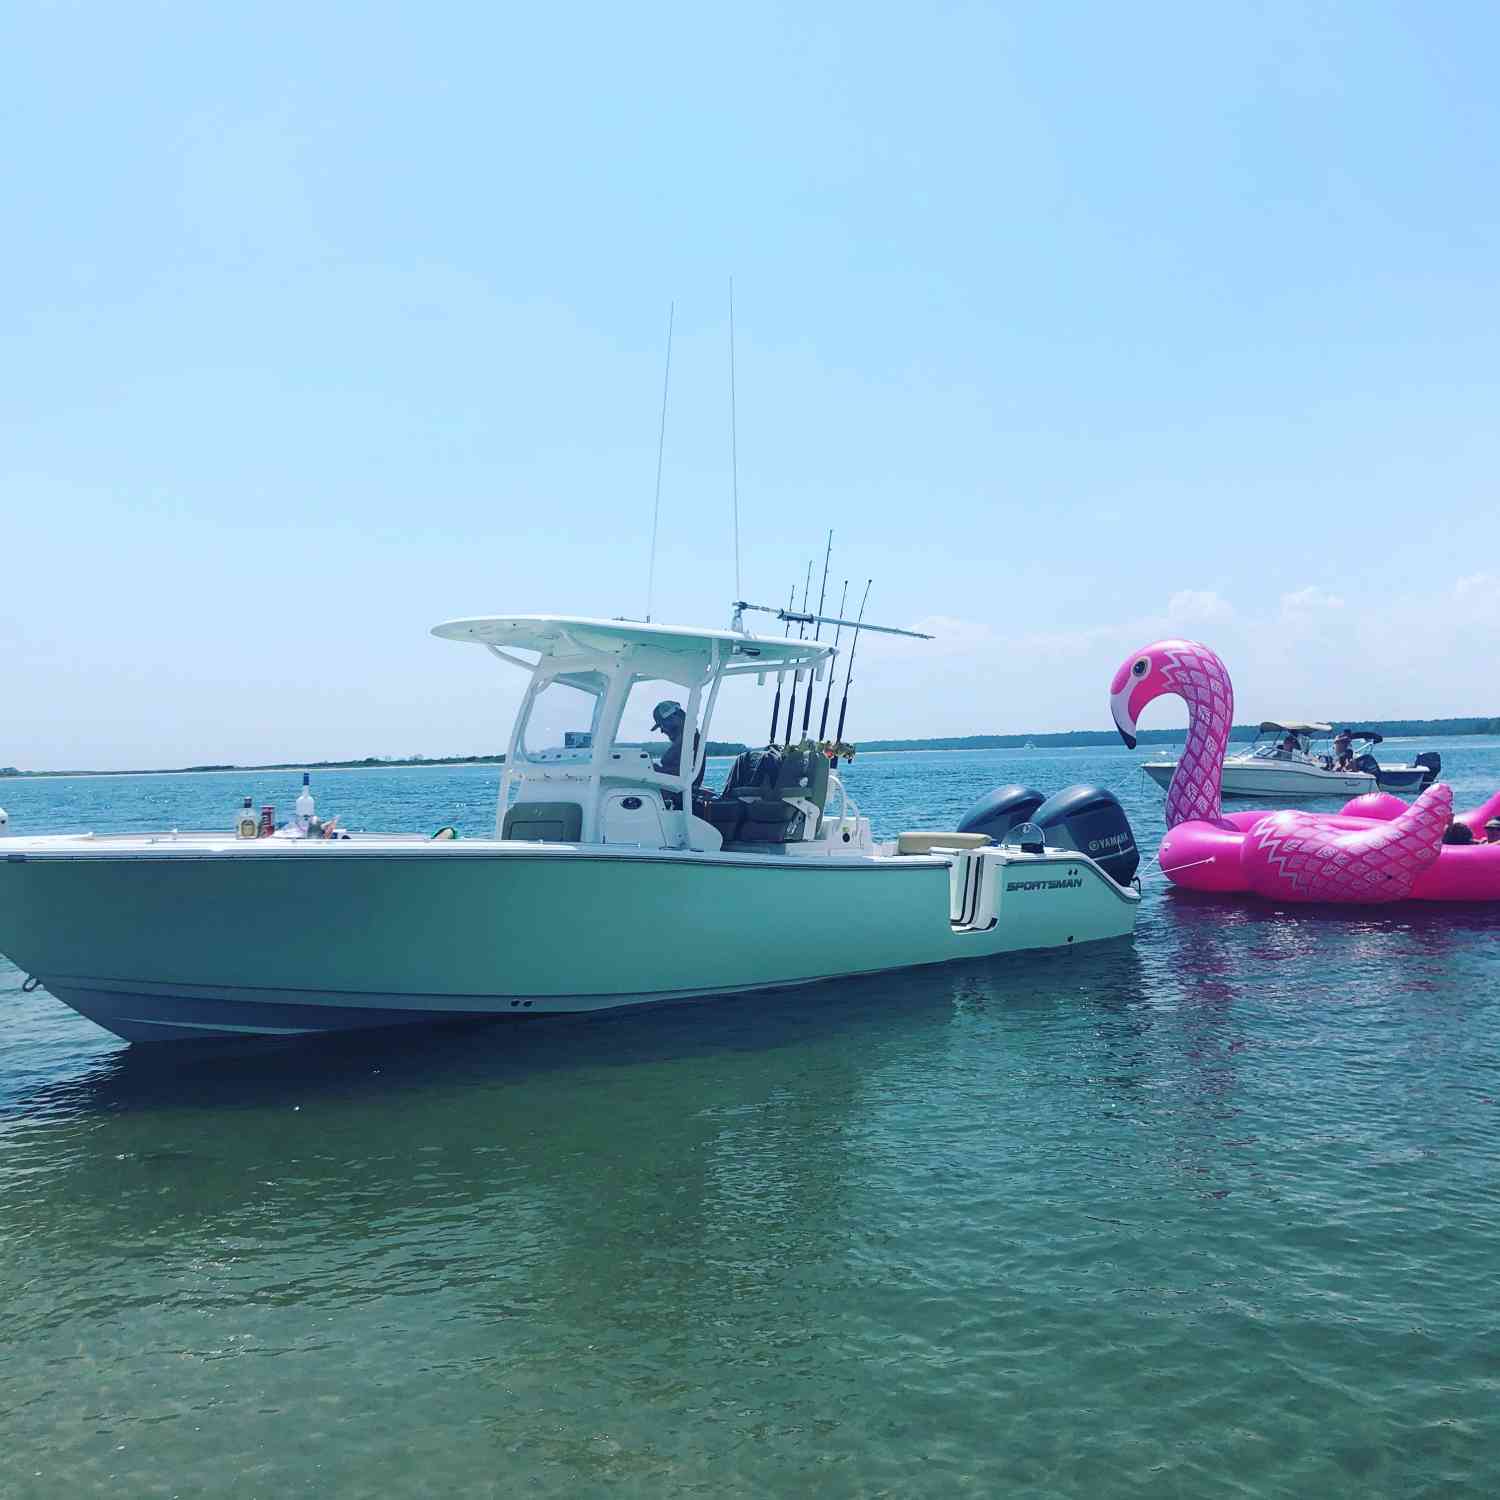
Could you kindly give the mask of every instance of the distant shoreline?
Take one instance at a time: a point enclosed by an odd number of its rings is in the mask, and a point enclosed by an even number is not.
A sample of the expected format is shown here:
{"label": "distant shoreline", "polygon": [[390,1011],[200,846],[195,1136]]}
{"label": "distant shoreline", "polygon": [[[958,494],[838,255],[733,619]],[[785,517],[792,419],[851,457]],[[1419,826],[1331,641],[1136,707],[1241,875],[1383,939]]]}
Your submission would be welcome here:
{"label": "distant shoreline", "polygon": [[[329,761],[290,761],[255,765],[207,764],[170,768],[148,768],[104,771],[83,769],[33,771],[0,766],[0,781],[91,777],[202,774],[246,774],[268,772],[317,772],[413,769],[440,767],[503,767],[504,754],[486,756],[381,758]],[[995,749],[1047,749],[1121,746],[1116,732],[1091,730],[1025,734],[981,735],[900,740],[878,739],[856,743],[857,752],[866,754],[923,751],[975,751]],[[1473,717],[1433,720],[1361,721],[1362,726],[1389,738],[1450,737],[1500,735],[1500,718]],[[1140,731],[1137,747],[1181,744],[1187,731],[1183,728]],[[740,743],[708,741],[709,757],[735,756],[749,747]],[[1257,725],[1235,725],[1231,733],[1232,741],[1250,741],[1258,731]]]}

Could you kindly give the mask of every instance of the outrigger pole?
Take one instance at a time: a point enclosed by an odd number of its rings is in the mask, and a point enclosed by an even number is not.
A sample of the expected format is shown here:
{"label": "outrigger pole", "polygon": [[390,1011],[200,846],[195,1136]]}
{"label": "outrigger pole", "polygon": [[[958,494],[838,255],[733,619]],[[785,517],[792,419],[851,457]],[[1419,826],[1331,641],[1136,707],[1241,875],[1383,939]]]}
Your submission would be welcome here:
{"label": "outrigger pole", "polygon": [[805,624],[818,622],[859,629],[863,631],[930,640],[935,638],[930,634],[907,629],[874,625],[857,620],[819,615],[771,606],[763,606],[744,601],[734,601],[732,607],[735,613],[735,628],[742,628],[739,618],[743,611],[766,613],[789,623]]}
{"label": "outrigger pole", "polygon": [[[743,616],[746,611],[771,615],[784,622],[784,638],[789,637],[791,623],[799,624],[799,640],[804,640],[806,625],[832,624],[836,627],[835,652],[844,626],[854,631],[847,668],[836,739],[841,741],[847,709],[854,657],[860,633],[869,632],[927,640],[934,638],[930,633],[866,623],[864,617],[872,580],[867,581],[858,617],[852,621],[844,616],[848,585],[846,579],[838,617],[821,614],[823,596],[817,613],[808,613],[812,561],[810,561],[805,581],[802,611],[795,608],[795,585],[786,608],[761,605],[742,600],[732,601],[732,629],[746,631]],[[776,744],[784,672],[779,672],[773,710],[770,744]],[[785,743],[790,744],[795,710],[798,671],[794,667],[792,692],[789,706]],[[830,668],[819,738],[824,738],[833,683]],[[810,701],[813,689],[811,679],[808,685],[809,704],[804,713],[804,734],[810,721]],[[829,551],[825,556],[824,597],[831,541],[830,532]]]}
{"label": "outrigger pole", "polygon": [[[835,736],[836,742],[842,743],[854,659],[860,633],[862,628],[881,629],[881,627],[863,627],[863,618],[872,580],[867,580],[867,584],[861,604],[859,616],[854,626],[854,635],[851,645],[850,655],[846,669],[846,677],[838,724]],[[918,634],[914,632],[897,631],[893,633],[904,634]],[[932,638],[926,635],[922,638]]]}
{"label": "outrigger pole", "polygon": [[657,551],[665,426],[669,385],[673,327],[675,319],[675,300],[669,305],[669,325],[667,337],[662,406],[659,433],[658,458],[653,510],[653,522],[648,574],[646,621],[651,622],[653,615],[654,593],[654,579]]}

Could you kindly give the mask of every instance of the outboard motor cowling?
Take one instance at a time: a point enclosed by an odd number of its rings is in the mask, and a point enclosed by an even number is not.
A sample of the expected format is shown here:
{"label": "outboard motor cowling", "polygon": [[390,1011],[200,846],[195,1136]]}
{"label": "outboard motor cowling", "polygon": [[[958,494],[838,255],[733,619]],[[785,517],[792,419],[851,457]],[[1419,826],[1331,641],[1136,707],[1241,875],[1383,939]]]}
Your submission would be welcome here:
{"label": "outboard motor cowling", "polygon": [[1103,788],[1088,784],[1077,784],[1061,791],[1041,805],[1030,820],[1042,828],[1048,847],[1076,850],[1087,854],[1120,886],[1128,885],[1135,875],[1139,864],[1139,854],[1128,819],[1115,796]]}
{"label": "outboard motor cowling", "polygon": [[957,831],[987,835],[997,842],[1002,842],[1012,829],[1023,823],[1034,821],[1034,815],[1046,799],[1042,793],[1022,784],[1011,784],[995,789],[975,803],[958,824]]}
{"label": "outboard motor cowling", "polygon": [[1425,790],[1432,785],[1441,771],[1441,758],[1438,752],[1424,752],[1414,757],[1414,763],[1427,769],[1421,784],[1420,790]]}

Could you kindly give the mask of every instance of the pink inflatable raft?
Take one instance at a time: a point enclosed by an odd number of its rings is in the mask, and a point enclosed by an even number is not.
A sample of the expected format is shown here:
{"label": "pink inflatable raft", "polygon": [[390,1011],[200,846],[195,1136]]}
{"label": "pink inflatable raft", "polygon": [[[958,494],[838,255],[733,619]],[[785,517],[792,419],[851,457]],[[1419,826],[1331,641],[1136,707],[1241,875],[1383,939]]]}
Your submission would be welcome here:
{"label": "pink inflatable raft", "polygon": [[[1189,704],[1187,742],[1166,797],[1167,832],[1157,857],[1163,871],[1176,883],[1193,890],[1254,893],[1281,901],[1372,904],[1410,899],[1459,902],[1500,901],[1500,843],[1485,844],[1485,822],[1500,815],[1500,791],[1479,807],[1454,816],[1450,787],[1435,783],[1411,804],[1381,792],[1353,799],[1336,815],[1298,811],[1221,813],[1220,776],[1233,718],[1233,690],[1224,664],[1214,652],[1194,642],[1168,639],[1131,654],[1111,683],[1111,711],[1125,745],[1134,749],[1140,712],[1154,699],[1171,693]],[[1444,844],[1443,834],[1455,822],[1467,825],[1475,843]]]}

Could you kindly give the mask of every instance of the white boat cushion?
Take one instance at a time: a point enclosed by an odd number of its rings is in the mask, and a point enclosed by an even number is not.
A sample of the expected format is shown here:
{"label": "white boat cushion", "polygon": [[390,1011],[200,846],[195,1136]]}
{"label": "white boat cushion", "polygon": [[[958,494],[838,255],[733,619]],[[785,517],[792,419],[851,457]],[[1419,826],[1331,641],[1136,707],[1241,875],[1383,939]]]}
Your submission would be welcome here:
{"label": "white boat cushion", "polygon": [[972,833],[925,831],[909,831],[899,834],[897,842],[897,853],[901,855],[926,854],[937,848],[948,849],[972,849],[986,846],[994,842],[989,835]]}

